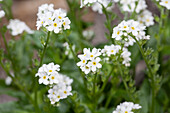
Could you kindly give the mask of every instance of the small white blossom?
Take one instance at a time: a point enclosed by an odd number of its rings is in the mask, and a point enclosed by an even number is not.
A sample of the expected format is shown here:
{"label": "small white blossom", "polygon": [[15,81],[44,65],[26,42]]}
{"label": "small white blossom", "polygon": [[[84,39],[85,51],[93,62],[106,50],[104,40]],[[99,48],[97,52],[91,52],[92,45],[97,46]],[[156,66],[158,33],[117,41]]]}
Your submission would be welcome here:
{"label": "small white blossom", "polygon": [[[12,82],[12,78],[8,76],[5,80],[5,84],[7,85],[11,85]],[[10,73],[13,78],[14,76],[14,74],[12,73]]]}
{"label": "small white blossom", "polygon": [[17,19],[13,19],[15,20],[11,19],[9,25],[6,27],[11,30],[12,33],[10,33],[14,36],[21,34],[25,31],[30,34],[34,33],[33,32],[25,23]]}
{"label": "small white blossom", "polygon": [[127,20],[129,21],[122,21],[117,27],[113,28],[113,32],[112,37],[113,38],[116,40],[118,40],[122,42],[126,47],[130,45],[132,46],[136,41],[133,39],[134,37],[138,40],[143,40],[141,39],[145,40],[150,39],[148,38],[150,37],[145,35],[145,31],[144,31],[146,27],[147,26],[145,26],[141,24],[137,21],[131,20]]}
{"label": "small white blossom", "polygon": [[53,7],[55,6],[52,4],[44,4],[40,6],[38,10],[37,16],[38,16],[36,24],[37,28],[38,31],[41,27],[45,27],[48,31],[54,31],[56,34],[63,30],[70,29],[70,26],[71,22],[68,17],[66,17],[67,14],[65,10],[61,9],[56,9],[56,11]]}
{"label": "small white blossom", "polygon": [[93,48],[91,53],[90,49],[84,48],[83,51],[85,53],[77,56],[79,57],[81,61],[77,63],[77,67],[78,65],[84,73],[87,74],[91,72],[92,71],[94,72],[98,70],[96,69],[100,69],[102,66],[100,63],[101,59],[99,57],[101,54],[101,50],[99,49]]}
{"label": "small white blossom", "polygon": [[102,4],[106,9],[107,11],[111,11],[111,10],[113,7],[113,5],[109,7],[108,6],[111,1],[112,3],[112,0],[81,0],[81,6],[79,7],[83,8],[82,7],[88,4],[92,4],[92,6],[91,6],[93,11],[98,12],[100,14],[104,13],[103,12],[102,10],[103,10]]}
{"label": "small white blossom", "polygon": [[131,102],[123,102],[125,103],[121,103],[121,104],[117,106],[116,110],[113,111],[113,113],[135,113],[131,110],[139,109],[142,107],[138,104],[135,104]]}
{"label": "small white blossom", "polygon": [[170,0],[161,0],[160,4],[159,2],[160,5],[166,7],[169,11],[170,9]]}
{"label": "small white blossom", "polygon": [[148,27],[152,25],[154,25],[154,17],[153,17],[151,12],[147,10],[146,10],[142,11],[143,12],[139,15],[138,16],[138,20],[140,24],[143,24]]}
{"label": "small white blossom", "polygon": [[113,43],[111,46],[107,46],[107,45],[103,47],[105,48],[101,50],[103,51],[101,51],[105,57],[106,54],[107,56],[116,55],[119,51],[121,48],[121,46],[117,45],[113,45]]}
{"label": "small white blossom", "polygon": [[37,76],[41,77],[39,79],[39,84],[50,85],[48,84],[58,83],[59,82],[58,77],[59,79],[58,75],[59,77],[58,71],[60,70],[60,66],[56,64],[55,66],[54,63],[49,63],[48,65],[44,64],[43,63],[42,67],[39,68],[38,73],[34,76],[38,77]]}
{"label": "small white blossom", "polygon": [[55,103],[60,101],[60,99],[64,99],[73,94],[71,93],[72,89],[71,85],[73,81],[73,80],[68,77],[65,75],[59,74],[58,80],[59,82],[57,83],[50,89],[48,91],[49,94],[48,95],[49,100],[50,98],[51,104],[55,104]]}
{"label": "small white blossom", "polygon": [[0,10],[0,18],[4,17],[5,16],[5,12],[2,10]]}
{"label": "small white blossom", "polygon": [[143,10],[146,9],[147,6],[145,0],[114,0],[114,2],[120,2],[121,7],[123,11],[130,12],[134,12],[134,10],[137,14],[138,13]]}
{"label": "small white blossom", "polygon": [[127,67],[131,65],[130,64],[131,58],[130,59],[131,54],[128,50],[127,48],[123,48],[123,54],[122,52],[121,56],[123,59],[123,60],[122,64],[126,64],[124,65],[127,66]]}

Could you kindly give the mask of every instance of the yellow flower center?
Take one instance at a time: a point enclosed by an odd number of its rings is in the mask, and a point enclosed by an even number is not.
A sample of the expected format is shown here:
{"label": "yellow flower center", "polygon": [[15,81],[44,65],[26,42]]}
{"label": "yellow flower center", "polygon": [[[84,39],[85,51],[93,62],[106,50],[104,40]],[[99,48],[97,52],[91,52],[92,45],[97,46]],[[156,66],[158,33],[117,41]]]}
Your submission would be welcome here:
{"label": "yellow flower center", "polygon": [[49,70],[49,72],[52,72],[52,70]]}
{"label": "yellow flower center", "polygon": [[46,76],[43,76],[43,79],[46,79]]}
{"label": "yellow flower center", "polygon": [[83,55],[86,56],[86,54]]}
{"label": "yellow flower center", "polygon": [[89,67],[87,66],[84,68],[89,69]]}
{"label": "yellow flower center", "polygon": [[151,20],[147,19],[145,20],[148,22]]}
{"label": "yellow flower center", "polygon": [[54,27],[57,27],[57,23],[54,23]]}
{"label": "yellow flower center", "polygon": [[135,30],[135,28],[133,27],[130,28],[133,30]]}
{"label": "yellow flower center", "polygon": [[60,19],[62,19],[62,17],[60,16],[57,17]]}
{"label": "yellow flower center", "polygon": [[64,21],[63,23],[64,27],[66,24]]}
{"label": "yellow flower center", "polygon": [[165,1],[166,4],[168,4],[168,1]]}
{"label": "yellow flower center", "polygon": [[83,63],[85,63],[85,60],[83,60]]}
{"label": "yellow flower center", "polygon": [[124,28],[127,28],[127,26],[124,26]]}
{"label": "yellow flower center", "polygon": [[55,94],[53,91],[53,96]]}
{"label": "yellow flower center", "polygon": [[60,96],[57,96],[57,98],[60,98]]}
{"label": "yellow flower center", "polygon": [[93,57],[93,55],[90,55],[90,57]]}
{"label": "yellow flower center", "polygon": [[43,24],[43,21],[40,23]]}
{"label": "yellow flower center", "polygon": [[64,91],[64,94],[67,94],[67,91]]}
{"label": "yellow flower center", "polygon": [[117,34],[119,35],[120,33],[118,30]]}
{"label": "yellow flower center", "polygon": [[53,80],[56,78],[53,76],[50,78]]}
{"label": "yellow flower center", "polygon": [[114,51],[115,50],[111,50],[112,54]]}
{"label": "yellow flower center", "polygon": [[96,62],[93,62],[93,65],[96,65]]}
{"label": "yellow flower center", "polygon": [[51,18],[48,19],[51,20]]}
{"label": "yellow flower center", "polygon": [[128,111],[125,111],[125,113],[128,113]]}

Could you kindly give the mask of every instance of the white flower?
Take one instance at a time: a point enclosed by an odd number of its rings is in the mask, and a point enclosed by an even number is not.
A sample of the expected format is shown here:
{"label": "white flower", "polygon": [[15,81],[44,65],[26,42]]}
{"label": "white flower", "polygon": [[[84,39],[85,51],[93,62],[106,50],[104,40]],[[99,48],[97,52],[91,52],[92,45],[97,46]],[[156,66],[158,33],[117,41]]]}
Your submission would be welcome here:
{"label": "white flower", "polygon": [[39,84],[41,84],[48,85],[49,83],[49,79],[48,81],[49,77],[47,74],[48,73],[42,72],[39,73],[35,75],[40,77],[39,80]]}
{"label": "white flower", "polygon": [[139,15],[138,16],[138,20],[140,24],[143,24],[147,26],[148,27],[152,25],[154,25],[154,17],[153,17],[151,12],[147,10],[146,10],[142,11],[143,12]]}
{"label": "white flower", "polygon": [[54,63],[50,63],[47,65],[43,65],[44,67],[44,71],[49,75],[58,71],[60,71],[60,66],[56,64],[55,66]]}
{"label": "white flower", "polygon": [[113,0],[116,2],[120,2],[121,6],[123,11],[130,12],[136,11],[134,12],[138,13],[142,10],[146,9],[147,6],[145,0]]}
{"label": "white flower", "polygon": [[116,55],[118,53],[121,48],[121,46],[117,45],[113,45],[113,44],[110,46],[106,46],[108,45],[104,46],[104,49],[102,49],[102,53],[104,54],[104,57],[106,53],[107,56]]}
{"label": "white flower", "polygon": [[113,5],[110,7],[108,7],[108,5],[111,1],[112,3],[112,0],[83,0],[85,1],[81,0],[81,4],[80,8],[81,8],[86,5],[89,4],[93,4],[91,6],[93,11],[98,12],[100,14],[104,13],[103,12],[102,10],[103,10],[102,4],[106,9],[107,11],[111,11],[112,7],[113,9]]}
{"label": "white flower", "polygon": [[86,74],[90,73],[91,69],[91,66],[88,64],[80,67],[82,71]]}
{"label": "white flower", "polygon": [[147,8],[146,1],[144,0],[139,0],[138,3],[137,7],[136,8],[136,12],[138,13],[143,10]]}
{"label": "white flower", "polygon": [[169,10],[170,10],[170,0],[161,0],[161,2],[159,4],[165,7]]}
{"label": "white flower", "polygon": [[60,77],[59,75],[58,77],[58,73],[57,73],[53,72],[55,73],[50,74],[49,79],[49,84],[53,84],[56,83],[54,84],[59,83]]}
{"label": "white flower", "polygon": [[68,17],[67,17],[63,19],[63,22],[64,30],[69,29],[70,29],[70,24],[71,22]]}
{"label": "white flower", "polygon": [[[12,78],[8,76],[5,80],[5,84],[7,85],[11,85],[12,82]],[[10,73],[13,78],[14,76],[14,74],[12,73]]]}
{"label": "white flower", "polygon": [[117,106],[116,110],[113,111],[113,113],[135,113],[131,110],[139,109],[142,107],[138,104],[135,104],[131,102],[123,102],[125,103],[121,103],[121,104]]}
{"label": "white flower", "polygon": [[0,18],[4,17],[5,16],[5,12],[2,10],[0,10]]}
{"label": "white flower", "polygon": [[[48,31],[55,31],[53,32],[58,33],[63,30],[70,29],[70,24],[71,22],[67,16],[66,18],[66,14],[67,14],[65,10],[61,9],[62,8],[54,10],[54,7],[53,9],[54,5],[53,4],[47,5],[49,4],[46,4],[42,5],[39,7],[37,16],[38,16],[36,24],[37,28],[38,31],[41,27],[45,27]],[[63,29],[62,30],[62,25],[65,28]]]}
{"label": "white flower", "polygon": [[121,40],[121,35],[122,37],[123,33],[118,27],[115,27],[113,30],[112,38],[116,38],[116,40]]}
{"label": "white flower", "polygon": [[21,34],[25,31],[29,33],[30,34],[34,33],[33,32],[25,23],[17,19],[13,19],[15,20],[10,20],[10,22],[8,26],[6,27],[12,31],[12,35],[15,36]]}
{"label": "white flower", "polygon": [[97,68],[98,68],[98,69],[102,67],[103,66],[99,63],[101,60],[98,56],[95,60],[94,58],[93,60],[89,62],[89,66],[91,66],[92,71],[95,72]]}
{"label": "white flower", "polygon": [[125,64],[125,66],[130,66],[131,57],[130,59],[131,54],[128,50],[127,48],[123,48],[123,54],[122,52],[121,56],[123,59],[122,65],[123,64]]}
{"label": "white flower", "polygon": [[147,26],[145,26],[141,24],[137,21],[131,20],[127,20],[129,21],[122,21],[117,27],[113,28],[113,32],[112,37],[113,38],[116,40],[118,40],[126,46],[132,45],[131,46],[136,42],[134,39],[135,37],[138,41],[139,39],[142,40],[142,39],[145,40],[149,39],[149,36],[145,36],[145,31],[144,31],[146,27]]}
{"label": "white flower", "polygon": [[83,50],[84,52],[85,53],[77,56],[79,57],[81,61],[77,63],[77,67],[78,65],[85,74],[91,73],[89,72],[92,71],[94,72],[97,71],[97,67],[98,69],[102,67],[102,66],[99,62],[102,60],[98,57],[101,55],[101,49],[99,49],[93,48],[91,53],[90,50],[90,49],[84,48]]}
{"label": "white flower", "polygon": [[59,82],[59,76],[58,71],[60,70],[60,66],[56,64],[55,66],[54,63],[49,63],[48,65],[44,64],[43,63],[42,67],[39,68],[38,73],[37,72],[35,76],[37,77],[38,75],[40,77],[39,82],[39,84],[44,84],[45,85],[57,83]]}
{"label": "white flower", "polygon": [[50,89],[48,91],[49,94],[48,95],[49,100],[50,98],[51,104],[55,104],[55,103],[60,101],[60,99],[64,99],[73,94],[70,92],[72,91],[71,82],[72,84],[73,80],[66,76],[61,74],[59,74],[58,83],[56,84]]}
{"label": "white flower", "polygon": [[55,19],[55,20],[51,22],[47,28],[49,31],[55,31],[53,32],[58,33],[62,30],[61,29],[62,24],[59,19]]}

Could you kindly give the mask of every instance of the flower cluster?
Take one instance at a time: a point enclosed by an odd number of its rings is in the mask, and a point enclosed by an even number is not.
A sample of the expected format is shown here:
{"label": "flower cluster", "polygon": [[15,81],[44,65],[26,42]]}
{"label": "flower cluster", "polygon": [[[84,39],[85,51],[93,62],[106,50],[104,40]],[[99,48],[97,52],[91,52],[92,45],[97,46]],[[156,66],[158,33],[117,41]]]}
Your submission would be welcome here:
{"label": "flower cluster", "polygon": [[68,17],[65,16],[67,15],[65,10],[60,9],[56,9],[56,11],[53,7],[55,6],[53,4],[47,5],[49,4],[44,4],[39,7],[37,16],[38,16],[36,24],[38,30],[40,29],[38,28],[44,27],[49,31],[55,31],[53,32],[58,33],[64,29],[64,30],[69,29],[70,29],[70,24],[71,22]]}
{"label": "flower cluster", "polygon": [[25,31],[30,34],[34,33],[33,32],[25,23],[17,19],[13,19],[15,20],[11,19],[8,26],[6,27],[12,31],[11,35],[12,34],[14,36],[21,34]]}
{"label": "flower cluster", "polygon": [[5,16],[5,12],[2,10],[0,10],[0,18],[4,17]]}
{"label": "flower cluster", "polygon": [[39,84],[49,85],[50,84],[59,83],[59,78],[58,80],[59,76],[58,71],[60,71],[60,66],[56,64],[55,66],[54,63],[49,63],[48,65],[44,64],[43,63],[42,67],[40,67],[37,74],[36,73],[36,77],[39,76],[40,77],[39,80]]}
{"label": "flower cluster", "polygon": [[115,111],[112,112],[115,113],[135,113],[131,110],[139,109],[142,107],[138,104],[135,104],[131,102],[123,102],[125,103],[120,103],[122,104],[118,105]]}
{"label": "flower cluster", "polygon": [[148,36],[145,35],[145,31],[144,31],[146,27],[146,26],[141,25],[138,21],[130,20],[126,21],[122,21],[117,27],[113,28],[113,32],[112,37],[113,38],[116,40],[122,41],[121,42],[125,45],[123,46],[127,46],[131,45],[131,47],[134,43],[135,42],[134,37],[138,40],[144,39],[147,40],[145,39],[150,39],[150,36],[146,35]]}
{"label": "flower cluster", "polygon": [[48,96],[49,100],[50,98],[51,104],[56,104],[54,103],[59,102],[60,99],[64,99],[68,97],[66,96],[72,95],[71,91],[72,89],[71,85],[73,81],[73,80],[66,76],[61,74],[57,75],[59,76],[58,81],[59,81],[58,84],[54,85],[53,88],[49,89],[48,92],[49,93]]}
{"label": "flower cluster", "polygon": [[59,70],[60,72],[60,66],[56,64],[55,66],[54,63],[49,63],[48,65],[44,64],[43,65],[43,66],[39,68],[38,72],[35,76],[37,77],[38,75],[39,79],[39,84],[50,85],[50,87],[53,87],[47,92],[49,92],[48,96],[49,100],[50,98],[51,104],[55,104],[57,102],[61,99],[67,98],[67,96],[72,95],[71,90],[72,90],[71,85],[71,84],[73,81],[73,80],[66,76],[58,73]]}
{"label": "flower cluster", "polygon": [[93,72],[97,72],[95,71],[103,66],[100,64],[100,62],[101,60],[99,56],[101,55],[101,49],[99,49],[93,48],[91,53],[90,49],[84,48],[83,51],[85,53],[77,56],[79,57],[81,61],[77,63],[77,66],[80,66],[81,70],[86,74],[90,73],[91,71]]}
{"label": "flower cluster", "polygon": [[[160,2],[159,4],[162,6],[166,7],[169,11],[170,9],[170,0],[160,0]],[[157,0],[155,1],[159,1],[159,0]]]}
{"label": "flower cluster", "polygon": [[101,14],[103,13],[102,8],[103,10],[102,4],[106,9],[106,10],[110,11],[113,7],[113,5],[109,7],[108,8],[108,4],[113,0],[85,0],[83,1],[81,0],[81,7],[80,5],[81,8],[86,5],[88,4],[92,4],[92,6],[91,6],[93,11],[98,12],[100,14]]}
{"label": "flower cluster", "polygon": [[117,57],[118,59],[119,55],[120,54],[120,59],[121,57],[123,60],[122,64],[125,64],[125,66],[130,66],[131,57],[130,59],[131,54],[128,50],[127,48],[123,48],[122,51],[122,53],[120,53],[121,48],[121,46],[119,45],[115,45],[111,44],[113,45],[107,46],[108,45],[104,46],[104,50],[103,48],[101,52],[103,53],[103,56],[107,56],[107,58],[104,58],[109,60],[109,57],[113,55]]}
{"label": "flower cluster", "polygon": [[143,12],[139,15],[138,16],[138,21],[142,24],[143,24],[148,27],[152,25],[154,25],[154,17],[153,17],[151,12],[149,10],[146,10],[142,11]]}
{"label": "flower cluster", "polygon": [[115,55],[120,52],[118,51],[121,50],[121,46],[119,45],[113,45],[113,44],[109,46],[108,45],[104,46],[104,50],[103,48],[101,52],[103,53],[103,56],[109,56],[110,58],[111,55]]}
{"label": "flower cluster", "polygon": [[121,6],[122,6],[122,10],[128,12],[134,12],[135,10],[136,13],[140,13],[139,12],[147,7],[145,0],[113,0],[116,2],[120,2]]}

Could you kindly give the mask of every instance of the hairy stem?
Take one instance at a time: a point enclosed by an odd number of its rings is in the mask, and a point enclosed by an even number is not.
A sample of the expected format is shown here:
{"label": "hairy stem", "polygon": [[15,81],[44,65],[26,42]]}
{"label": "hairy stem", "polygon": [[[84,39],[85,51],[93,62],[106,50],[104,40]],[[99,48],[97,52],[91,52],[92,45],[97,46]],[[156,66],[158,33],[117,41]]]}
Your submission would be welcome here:
{"label": "hairy stem", "polygon": [[148,69],[151,76],[151,80],[152,94],[152,99],[151,112],[154,113],[155,105],[155,84],[154,77],[151,67],[148,62],[145,55],[143,50],[141,46],[136,38],[134,38],[137,43],[138,46],[140,50],[144,60],[146,64]]}
{"label": "hairy stem", "polygon": [[[36,76],[35,81],[35,89],[34,96],[36,109],[35,109],[37,113],[40,113],[41,112],[38,105],[37,99],[37,95],[39,84],[38,83],[38,79]],[[50,31],[48,31],[47,35],[47,39],[44,47],[42,55],[41,55],[39,67],[42,65],[45,54],[47,47],[47,46],[49,42],[50,35]]]}

